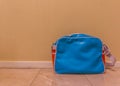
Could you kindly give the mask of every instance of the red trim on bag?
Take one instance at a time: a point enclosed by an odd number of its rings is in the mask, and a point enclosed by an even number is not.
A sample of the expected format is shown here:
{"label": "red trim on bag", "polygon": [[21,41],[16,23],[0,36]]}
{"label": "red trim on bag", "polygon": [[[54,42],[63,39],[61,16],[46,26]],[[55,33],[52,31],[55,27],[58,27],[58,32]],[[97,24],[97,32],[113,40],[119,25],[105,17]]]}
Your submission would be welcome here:
{"label": "red trim on bag", "polygon": [[52,47],[52,63],[54,67],[54,63],[56,51],[56,46],[54,44]]}
{"label": "red trim on bag", "polygon": [[105,65],[105,56],[106,55],[102,54],[102,59]]}

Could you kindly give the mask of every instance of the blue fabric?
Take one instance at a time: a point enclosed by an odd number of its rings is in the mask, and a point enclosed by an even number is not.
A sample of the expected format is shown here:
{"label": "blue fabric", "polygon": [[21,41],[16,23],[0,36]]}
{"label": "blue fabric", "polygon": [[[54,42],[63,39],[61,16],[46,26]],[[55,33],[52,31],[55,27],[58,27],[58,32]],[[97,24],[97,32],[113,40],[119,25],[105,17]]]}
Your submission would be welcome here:
{"label": "blue fabric", "polygon": [[78,73],[83,74],[94,74],[103,73],[104,71],[104,64],[102,60],[102,43],[100,39],[95,37],[90,36],[85,34],[74,34],[70,36],[65,36],[61,38],[57,41],[56,46],[57,46],[56,50],[55,67],[54,65],[56,73],[61,74],[77,74],[75,73],[80,74]]}

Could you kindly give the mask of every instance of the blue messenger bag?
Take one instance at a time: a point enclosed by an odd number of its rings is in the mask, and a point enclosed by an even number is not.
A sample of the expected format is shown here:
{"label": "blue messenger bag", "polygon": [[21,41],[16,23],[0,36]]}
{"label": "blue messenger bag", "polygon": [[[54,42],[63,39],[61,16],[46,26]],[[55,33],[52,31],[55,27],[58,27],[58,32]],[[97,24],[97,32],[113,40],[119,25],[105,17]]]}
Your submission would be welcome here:
{"label": "blue messenger bag", "polygon": [[102,57],[102,46],[103,46],[102,42],[99,38],[84,34],[71,34],[73,35],[65,36],[64,36],[58,39],[54,45],[56,46],[56,50],[54,62],[54,69],[56,73],[61,74],[95,74],[104,73],[105,69],[104,64]]}

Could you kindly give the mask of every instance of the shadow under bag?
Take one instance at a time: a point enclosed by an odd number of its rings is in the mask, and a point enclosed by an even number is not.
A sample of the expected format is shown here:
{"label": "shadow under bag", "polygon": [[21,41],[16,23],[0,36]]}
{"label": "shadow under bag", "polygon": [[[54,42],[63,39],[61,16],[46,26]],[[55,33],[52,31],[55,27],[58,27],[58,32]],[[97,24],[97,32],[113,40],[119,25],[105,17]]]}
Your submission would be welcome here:
{"label": "shadow under bag", "polygon": [[95,74],[104,73],[105,70],[104,63],[102,56],[102,48],[103,44],[101,40],[99,38],[84,34],[73,34],[69,36],[60,37],[62,38],[58,39],[56,43],[55,42],[56,49],[54,63],[54,69],[56,73],[61,74]]}

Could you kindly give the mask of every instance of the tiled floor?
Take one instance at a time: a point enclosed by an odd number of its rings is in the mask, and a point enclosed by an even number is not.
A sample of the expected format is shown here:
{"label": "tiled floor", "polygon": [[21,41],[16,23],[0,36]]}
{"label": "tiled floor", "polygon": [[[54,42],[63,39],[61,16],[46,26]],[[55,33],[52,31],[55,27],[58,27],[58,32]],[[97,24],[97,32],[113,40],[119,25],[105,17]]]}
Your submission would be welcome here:
{"label": "tiled floor", "polygon": [[120,86],[120,68],[115,68],[111,69],[107,69],[105,74],[86,75],[73,75],[75,74],[71,75],[59,75],[54,73],[52,69],[0,69],[0,86]]}

